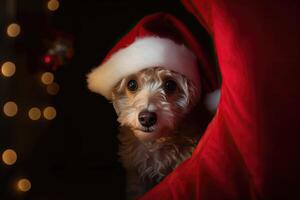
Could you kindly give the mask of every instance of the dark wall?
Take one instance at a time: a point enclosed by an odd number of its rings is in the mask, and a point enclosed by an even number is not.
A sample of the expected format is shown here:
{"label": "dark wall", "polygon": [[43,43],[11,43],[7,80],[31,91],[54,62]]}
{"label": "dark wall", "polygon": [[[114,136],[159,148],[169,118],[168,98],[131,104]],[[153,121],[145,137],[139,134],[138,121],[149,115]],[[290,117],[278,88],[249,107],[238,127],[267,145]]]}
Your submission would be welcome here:
{"label": "dark wall", "polygon": [[[210,41],[205,31],[200,27],[195,18],[185,11],[179,1],[170,0],[134,1],[125,0],[115,1],[86,0],[70,1],[62,0],[59,10],[54,13],[45,14],[42,7],[45,1],[30,0],[32,1],[22,1],[18,6],[18,19],[28,25],[26,29],[27,33],[22,36],[16,48],[23,57],[19,58],[19,62],[35,63],[29,61],[38,55],[39,38],[47,36],[47,28],[61,30],[73,36],[74,40],[74,56],[71,62],[59,68],[55,73],[56,80],[60,86],[59,94],[46,100],[57,108],[58,116],[49,124],[42,124],[37,127],[30,127],[22,132],[27,133],[34,132],[31,137],[22,136],[19,142],[12,140],[7,142],[14,142],[16,149],[28,149],[19,163],[12,169],[3,168],[7,178],[1,182],[1,186],[5,186],[10,179],[18,174],[26,174],[32,182],[32,188],[27,194],[15,195],[13,191],[2,192],[3,199],[61,199],[125,199],[125,173],[118,160],[117,154],[118,142],[116,138],[118,131],[118,126],[115,113],[111,104],[102,97],[89,91],[86,87],[85,75],[95,66],[99,64],[107,52],[119,38],[123,35],[140,19],[147,14],[160,11],[166,11],[175,15],[186,23],[200,39],[208,44],[208,51],[211,51]],[[31,64],[26,66],[26,74],[36,74],[38,70]],[[27,97],[22,96],[24,102],[29,101]],[[38,102],[44,99],[40,98],[34,100]],[[25,52],[31,52],[30,56]],[[20,91],[23,87],[18,87]],[[18,126],[17,122],[13,125]],[[14,134],[13,130],[10,134]]]}

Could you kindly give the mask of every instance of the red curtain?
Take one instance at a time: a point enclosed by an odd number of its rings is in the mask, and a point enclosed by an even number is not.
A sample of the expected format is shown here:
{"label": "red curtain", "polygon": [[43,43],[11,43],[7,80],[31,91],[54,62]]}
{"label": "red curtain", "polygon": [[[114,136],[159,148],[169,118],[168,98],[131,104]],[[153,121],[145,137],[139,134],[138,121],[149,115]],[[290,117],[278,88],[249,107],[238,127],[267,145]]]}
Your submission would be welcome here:
{"label": "red curtain", "polygon": [[211,35],[213,39],[222,75],[221,99],[217,113],[197,147],[192,157],[181,165],[162,182],[140,199],[201,199],[205,200],[224,199],[300,199],[300,66],[300,3],[296,1],[264,0],[241,1],[227,0],[183,0],[183,3],[189,11],[195,15]]}

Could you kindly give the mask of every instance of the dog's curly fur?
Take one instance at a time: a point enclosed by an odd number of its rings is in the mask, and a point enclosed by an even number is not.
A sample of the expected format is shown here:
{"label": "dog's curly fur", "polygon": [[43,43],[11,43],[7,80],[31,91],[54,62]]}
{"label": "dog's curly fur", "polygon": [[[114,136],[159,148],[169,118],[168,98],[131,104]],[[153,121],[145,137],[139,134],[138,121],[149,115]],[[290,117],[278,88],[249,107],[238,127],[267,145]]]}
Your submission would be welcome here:
{"label": "dog's curly fur", "polygon": [[[196,90],[192,82],[182,75],[178,73],[159,67],[153,67],[141,71],[137,73],[124,78],[114,87],[112,94],[112,102],[118,115],[118,120],[121,124],[120,133],[118,137],[120,141],[119,153],[121,161],[127,172],[127,194],[128,198],[133,198],[144,193],[150,188],[161,180],[192,154],[199,138],[200,125],[197,118],[193,115],[198,112],[195,107],[200,97],[200,91]],[[146,131],[139,121],[138,118],[139,113],[144,110],[157,113],[157,122]],[[176,88],[171,92],[166,91],[164,86],[167,80],[173,80],[176,84]],[[138,87],[135,92],[127,89],[127,85],[130,80],[135,80]]]}

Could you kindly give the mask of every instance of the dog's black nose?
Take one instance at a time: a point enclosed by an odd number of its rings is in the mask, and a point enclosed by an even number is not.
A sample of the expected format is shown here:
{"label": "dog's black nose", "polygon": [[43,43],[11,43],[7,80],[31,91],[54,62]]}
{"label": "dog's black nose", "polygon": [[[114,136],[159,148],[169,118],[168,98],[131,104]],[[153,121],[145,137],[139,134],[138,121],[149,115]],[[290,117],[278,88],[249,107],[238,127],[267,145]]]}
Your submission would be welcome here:
{"label": "dog's black nose", "polygon": [[157,117],[155,112],[143,111],[141,112],[140,112],[138,117],[140,124],[148,128],[149,127],[153,126],[156,122],[157,121]]}

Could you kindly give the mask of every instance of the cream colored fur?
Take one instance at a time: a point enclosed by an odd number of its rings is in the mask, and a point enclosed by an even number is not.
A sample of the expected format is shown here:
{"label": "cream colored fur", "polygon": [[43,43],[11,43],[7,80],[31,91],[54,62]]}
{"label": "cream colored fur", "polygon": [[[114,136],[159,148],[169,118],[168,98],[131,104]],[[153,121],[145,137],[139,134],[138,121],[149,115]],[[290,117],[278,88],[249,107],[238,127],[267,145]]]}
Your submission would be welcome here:
{"label": "cream colored fur", "polygon": [[[182,75],[173,71],[159,67],[155,67],[142,70],[135,74],[123,78],[114,88],[112,94],[112,101],[115,109],[118,115],[118,120],[121,125],[119,136],[120,144],[119,153],[121,161],[127,172],[127,191],[128,199],[132,199],[144,193],[160,181],[191,155],[198,141],[200,129],[197,115],[200,111],[195,107],[200,97],[199,92],[192,82]],[[151,132],[144,132],[138,120],[138,114],[145,109],[157,113],[157,121]],[[163,87],[166,80],[172,78],[177,84],[177,89],[172,94],[168,94]],[[132,92],[127,89],[127,84],[129,80],[136,80],[139,87],[137,91]]]}
{"label": "cream colored fur", "polygon": [[120,131],[118,138],[120,141],[119,153],[122,164],[127,171],[127,195],[129,199],[133,198],[142,194],[159,182],[182,162],[190,157],[197,143],[198,139],[197,137],[182,137],[184,136],[164,137],[151,142],[142,142],[136,138],[130,129],[123,127]]}

